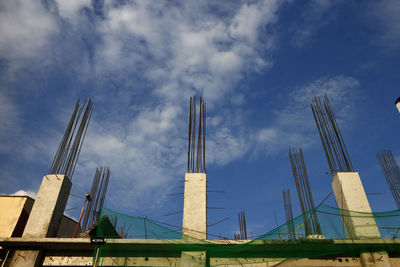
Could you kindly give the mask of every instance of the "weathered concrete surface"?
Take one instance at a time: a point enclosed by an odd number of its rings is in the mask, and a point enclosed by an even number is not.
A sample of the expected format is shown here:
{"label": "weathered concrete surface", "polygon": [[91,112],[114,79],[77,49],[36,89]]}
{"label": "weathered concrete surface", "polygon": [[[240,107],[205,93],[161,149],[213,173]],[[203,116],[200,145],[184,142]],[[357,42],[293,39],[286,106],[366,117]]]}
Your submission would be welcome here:
{"label": "weathered concrete surface", "polygon": [[191,237],[203,240],[207,240],[207,200],[206,173],[185,173],[184,203],[182,233]]}
{"label": "weathered concrete surface", "polygon": [[[93,262],[93,256],[77,256],[73,257],[69,256],[45,256],[42,266],[92,266]],[[122,263],[121,264],[121,266],[125,266]],[[119,266],[115,264],[114,264],[114,266]]]}
{"label": "weathered concrete surface", "polygon": [[[229,267],[301,267],[363,267],[359,257],[336,257],[335,258],[323,259],[287,259],[276,259],[266,258],[262,259],[256,258],[210,258],[210,266]],[[165,257],[112,257],[108,258],[103,258],[103,265],[116,266],[166,266],[185,267],[189,265],[181,265],[181,258]],[[59,256],[49,256],[45,258],[42,266],[92,266],[92,257],[81,257]],[[390,258],[392,266],[400,266],[400,258]]]}
{"label": "weathered concrete surface", "polygon": [[[341,215],[347,236],[352,239],[359,239],[380,238],[381,236],[375,220],[373,216],[371,216],[372,211],[369,204],[366,194],[359,175],[357,172],[341,172],[334,174],[332,185],[338,207],[343,210]],[[383,253],[378,255],[375,253],[364,253],[360,255],[361,262],[363,267],[375,266],[390,267],[391,265],[387,253]],[[361,213],[367,213],[365,216]],[[353,213],[355,212],[361,212],[359,213]]]}
{"label": "weathered concrete surface", "polygon": [[[231,254],[211,253],[206,254],[211,265],[226,266],[260,266],[268,267],[273,266],[285,267],[290,266],[327,266],[369,266],[362,265],[361,258],[357,255],[343,257],[339,255],[333,257],[329,256],[316,259],[286,259],[297,250],[302,250],[307,246],[312,254],[316,246],[328,250],[339,245],[340,251],[348,251],[343,246],[351,251],[354,246],[370,245],[380,248],[392,247],[395,251],[400,251],[400,240],[388,239],[336,240],[310,240],[304,239],[291,242],[284,240],[253,240],[254,245],[246,253],[255,250],[260,252],[258,257],[248,257],[244,258],[235,249]],[[136,252],[137,256],[124,257],[120,256],[101,258],[106,263],[125,263],[129,266],[191,266],[182,264],[182,251],[193,249],[204,249],[204,241],[198,240],[185,241],[180,239],[174,240],[142,239],[105,239],[106,243],[112,243],[117,253],[121,250],[129,249],[132,253]],[[93,246],[88,238],[25,238],[0,238],[0,245],[7,249],[28,250],[33,247],[43,250],[44,266],[90,266],[89,262],[93,256]],[[206,242],[212,247],[218,248],[222,245],[228,245],[222,240],[210,240]],[[287,251],[286,256],[277,258],[267,258],[273,251]],[[385,266],[377,265],[382,260],[380,253],[372,253],[375,266]],[[393,266],[400,266],[400,258],[389,258]],[[183,242],[182,246],[176,245]],[[191,255],[186,253],[185,257]],[[314,242],[315,246],[310,247]]]}
{"label": "weathered concrete surface", "polygon": [[286,259],[261,258],[211,258],[210,261],[210,266],[233,267],[240,267],[244,266],[253,267],[266,267],[279,266],[277,265]]}
{"label": "weathered concrete surface", "polygon": [[307,239],[324,239],[326,238],[322,235],[317,234],[314,234],[306,236]]}
{"label": "weathered concrete surface", "polygon": [[[181,265],[181,258],[177,257],[115,257],[109,258],[103,258],[101,262],[102,266],[138,266],[165,267],[173,267],[171,266],[177,267],[184,266],[186,265]],[[186,266],[190,266],[192,265],[188,265]]]}
{"label": "weathered concrete surface", "polygon": [[[364,253],[360,255],[361,265],[363,267],[391,267],[392,265],[392,260],[391,262],[387,254],[388,253]],[[396,264],[392,266],[400,266]],[[400,262],[396,262],[399,263],[400,263]]]}
{"label": "weathered concrete surface", "polygon": [[[72,184],[70,180],[67,176],[54,174],[44,176],[43,180],[30,214],[23,233],[23,237],[56,237],[60,225],[68,198]],[[16,250],[11,258],[10,267],[35,267],[40,264],[42,251],[40,248],[35,250]]]}
{"label": "weathered concrete surface", "polygon": [[9,267],[35,267],[40,266],[41,262],[41,258],[42,252],[41,250],[16,250],[12,256],[11,259]]}
{"label": "weathered concrete surface", "polygon": [[182,252],[181,257],[181,266],[196,267],[203,267],[208,266],[207,263],[207,261],[206,252]]}
{"label": "weathered concrete surface", "polygon": [[[0,237],[18,237],[22,236],[23,232],[34,203],[34,199],[27,196],[0,196]],[[56,237],[72,237],[74,231],[76,227],[77,223],[75,220],[67,216],[63,215],[60,224],[59,228],[57,232]],[[82,232],[80,226],[78,229],[78,233]]]}
{"label": "weathered concrete surface", "polygon": [[306,267],[322,267],[320,266],[329,267],[361,267],[361,265],[360,258],[354,257],[334,257],[336,258],[326,259],[310,259],[306,258],[302,259],[291,259],[285,260],[281,263],[273,266],[280,267],[301,267],[299,266]]}
{"label": "weathered concrete surface", "polygon": [[[332,185],[338,207],[344,210],[349,210],[350,212],[343,211],[342,218],[345,228],[346,233],[348,237],[357,239],[362,238],[380,238],[380,234],[374,218],[370,215],[372,212],[359,175],[357,172],[338,172],[333,178]],[[363,216],[360,214],[351,213],[351,211],[370,213]],[[352,215],[358,215],[356,216],[350,216]]]}
{"label": "weathered concrete surface", "polygon": [[34,200],[26,196],[0,196],[0,237],[10,237],[18,231],[17,236],[21,236],[33,204]]}
{"label": "weathered concrete surface", "polygon": [[28,220],[23,235],[25,237],[55,237],[63,215],[70,191],[72,184],[69,178],[64,175],[52,174],[44,176],[44,177]]}
{"label": "weathered concrete surface", "polygon": [[[342,257],[338,257],[323,259],[310,259],[306,258],[302,259],[283,259],[261,258],[209,258],[210,266],[229,267],[302,267],[361,267],[363,266],[360,258],[354,257]],[[116,266],[166,266],[185,267],[191,265],[183,265],[181,261],[181,257],[108,257],[103,259],[103,265]],[[92,266],[92,257],[88,256],[84,257],[80,256],[75,257],[69,256],[46,256],[42,266]],[[390,258],[391,266],[400,266],[400,258]]]}

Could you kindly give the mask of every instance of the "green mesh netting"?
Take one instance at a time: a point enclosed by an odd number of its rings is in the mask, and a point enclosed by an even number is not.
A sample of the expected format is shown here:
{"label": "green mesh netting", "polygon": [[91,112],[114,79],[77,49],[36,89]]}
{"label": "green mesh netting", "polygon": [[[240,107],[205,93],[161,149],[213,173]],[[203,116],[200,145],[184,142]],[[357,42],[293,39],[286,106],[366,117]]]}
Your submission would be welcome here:
{"label": "green mesh netting", "polygon": [[[234,257],[260,259],[265,263],[265,258],[275,259],[280,258],[312,258],[331,255],[358,255],[364,252],[391,252],[400,253],[400,210],[385,212],[366,213],[343,210],[325,205],[321,205],[311,211],[317,215],[322,231],[322,235],[310,235],[306,236],[304,227],[303,214],[290,221],[252,240],[247,241],[219,240],[200,240],[184,235],[179,230],[171,230],[171,226],[146,218],[129,216],[104,208],[101,213],[97,230],[97,236],[106,237],[106,244],[99,249],[95,249],[94,257],[95,265],[102,266],[130,266],[129,258],[142,257],[181,257],[181,251],[205,251],[208,257],[230,258]],[[292,223],[295,230],[294,234],[288,234]],[[219,264],[209,261],[207,265],[215,266]],[[351,225],[356,225],[356,229],[352,229]],[[143,239],[133,241],[128,239]]]}

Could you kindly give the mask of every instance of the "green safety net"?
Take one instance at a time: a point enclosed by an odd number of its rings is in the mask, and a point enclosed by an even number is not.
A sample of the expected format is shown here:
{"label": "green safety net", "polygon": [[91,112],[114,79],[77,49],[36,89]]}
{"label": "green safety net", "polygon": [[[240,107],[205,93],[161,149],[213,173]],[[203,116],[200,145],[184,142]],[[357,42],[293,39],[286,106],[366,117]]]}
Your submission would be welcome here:
{"label": "green safety net", "polygon": [[[130,266],[129,259],[138,257],[180,257],[182,251],[205,251],[208,257],[228,257],[252,258],[254,263],[278,258],[312,258],[324,256],[345,255],[358,255],[364,252],[381,252],[400,253],[400,210],[381,212],[367,213],[344,210],[326,205],[321,205],[310,211],[316,214],[322,231],[322,235],[306,235],[304,224],[304,214],[266,233],[247,241],[236,241],[225,238],[221,240],[200,240],[184,235],[179,227],[152,220],[148,218],[130,216],[119,213],[106,208],[102,209],[98,222],[97,235],[106,238],[106,244],[95,249],[94,258],[95,266]],[[209,261],[206,265],[217,266],[218,262]],[[357,230],[352,229],[350,225],[357,225]],[[142,239],[139,243],[131,239]],[[214,239],[210,233],[207,238]]]}

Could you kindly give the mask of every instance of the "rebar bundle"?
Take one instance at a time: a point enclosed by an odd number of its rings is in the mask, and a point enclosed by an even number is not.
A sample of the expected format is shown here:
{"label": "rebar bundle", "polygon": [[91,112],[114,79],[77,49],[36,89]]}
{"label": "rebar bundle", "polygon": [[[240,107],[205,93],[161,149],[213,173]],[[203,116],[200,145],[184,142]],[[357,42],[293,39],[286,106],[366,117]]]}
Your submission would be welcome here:
{"label": "rebar bundle", "polygon": [[354,170],[346,147],[341,134],[330,104],[327,95],[325,95],[323,100],[319,97],[314,97],[312,102],[311,107],[322,143],[326,156],[330,169],[332,176],[338,172],[353,172]]}
{"label": "rebar bundle", "polygon": [[400,209],[400,170],[394,157],[391,151],[392,150],[381,150],[381,151],[376,154],[378,155],[376,155],[380,165],[383,172],[388,185],[390,189],[394,199],[399,209]]}
{"label": "rebar bundle", "polygon": [[247,231],[246,222],[245,213],[244,211],[240,211],[238,214],[239,226],[239,233],[234,233],[234,239],[237,240],[247,240]]}
{"label": "rebar bundle", "polygon": [[75,168],[81,149],[91,117],[93,108],[93,103],[91,99],[87,100],[89,101],[84,101],[83,105],[80,105],[79,100],[77,102],[70,120],[68,124],[61,142],[52,163],[51,167],[49,171],[50,174],[63,174],[72,179]]}
{"label": "rebar bundle", "polygon": [[288,235],[288,239],[296,239],[294,224],[293,220],[292,203],[291,205],[290,191],[288,188],[287,190],[283,190],[283,196],[285,213],[287,225]]}
{"label": "rebar bundle", "polygon": [[318,234],[322,234],[320,225],[317,216],[315,212],[315,206],[312,195],[307,172],[302,150],[303,149],[294,147],[289,150],[289,157],[297,190],[304,221],[305,231],[306,235]]}
{"label": "rebar bundle", "polygon": [[111,173],[109,167],[101,167],[96,169],[89,198],[87,200],[86,208],[83,220],[81,227],[82,231],[84,231],[96,222],[99,214],[103,206],[108,186],[109,182],[110,175]]}
{"label": "rebar bundle", "polygon": [[198,130],[197,139],[196,141],[196,96],[190,97],[189,122],[188,145],[188,152],[187,173],[206,173],[205,160],[205,147],[206,125],[206,105],[201,96],[199,102],[200,106],[199,111]]}

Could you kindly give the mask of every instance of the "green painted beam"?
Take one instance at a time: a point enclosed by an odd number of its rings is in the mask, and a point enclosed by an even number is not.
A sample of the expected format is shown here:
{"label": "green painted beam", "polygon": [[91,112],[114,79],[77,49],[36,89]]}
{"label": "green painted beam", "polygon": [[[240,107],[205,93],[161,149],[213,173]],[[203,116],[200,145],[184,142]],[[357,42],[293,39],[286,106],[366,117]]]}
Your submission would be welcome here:
{"label": "green painted beam", "polygon": [[[123,256],[136,256],[143,255],[150,256],[170,256],[174,257],[179,256],[182,251],[206,251],[208,257],[249,257],[256,258],[260,257],[271,258],[293,258],[316,257],[331,255],[358,255],[362,252],[375,252],[382,251],[400,253],[400,239],[369,239],[359,240],[337,239],[318,239],[314,240],[308,239],[286,240],[255,240],[245,243],[241,242],[218,240],[203,241],[199,240],[163,239],[106,239],[106,244],[102,251],[102,256],[118,255]],[[0,244],[3,248],[24,249],[33,248],[44,249],[48,251],[66,250],[73,251],[86,251],[90,254],[94,248],[90,243],[90,239],[84,238],[0,238]]]}

